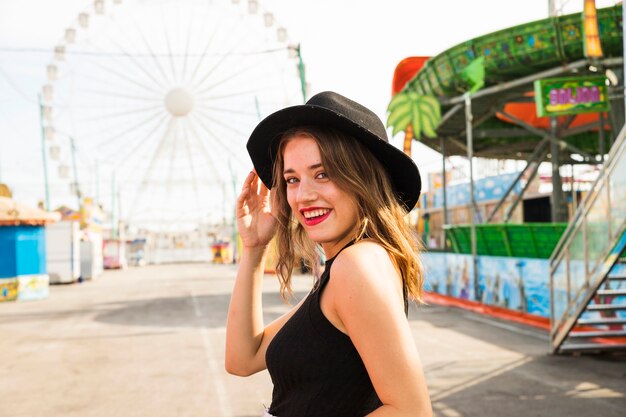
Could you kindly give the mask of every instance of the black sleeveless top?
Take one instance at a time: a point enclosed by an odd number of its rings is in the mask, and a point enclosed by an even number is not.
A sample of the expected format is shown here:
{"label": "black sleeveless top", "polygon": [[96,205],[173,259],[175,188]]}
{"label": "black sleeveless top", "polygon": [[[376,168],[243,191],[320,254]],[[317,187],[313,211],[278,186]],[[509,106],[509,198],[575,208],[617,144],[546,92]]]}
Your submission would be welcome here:
{"label": "black sleeveless top", "polygon": [[266,350],[266,364],[274,386],[269,414],[278,417],[363,417],[382,405],[377,395],[364,365],[356,349],[348,336],[336,328],[323,314],[320,307],[321,295],[330,278],[330,269],[336,256],[326,261],[326,267],[318,283],[309,294],[301,306],[274,337]]}

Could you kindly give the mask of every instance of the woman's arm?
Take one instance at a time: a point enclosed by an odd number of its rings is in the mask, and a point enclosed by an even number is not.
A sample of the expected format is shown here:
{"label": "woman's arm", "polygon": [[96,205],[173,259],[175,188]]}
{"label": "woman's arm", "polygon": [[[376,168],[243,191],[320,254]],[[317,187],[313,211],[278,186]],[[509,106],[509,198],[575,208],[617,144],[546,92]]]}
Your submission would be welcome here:
{"label": "woman's arm", "polygon": [[242,241],[242,251],[235,283],[228,312],[226,335],[225,366],[227,373],[243,376],[248,376],[266,368],[265,355],[267,347],[274,336],[291,316],[298,306],[265,327],[263,322],[262,299],[262,283],[265,259],[269,242],[274,234],[276,225],[269,206],[269,190],[259,180],[255,173],[251,172],[245,180],[242,192],[237,201],[237,219],[239,231]]}
{"label": "woman's arm", "polygon": [[383,405],[367,416],[371,417],[396,416],[432,416],[432,409],[421,363],[404,310],[401,282],[399,275],[385,249],[373,242],[362,242],[346,249],[335,259],[331,272],[331,278],[326,291],[330,295],[329,304],[340,323],[352,340],[364,363],[374,387]]}
{"label": "woman's arm", "polygon": [[228,312],[226,340],[226,357],[225,364],[227,372],[241,376],[249,376],[266,368],[265,357],[267,347],[275,335],[295,312],[303,300],[289,311],[265,327],[263,322],[262,301],[262,282],[265,250],[249,250],[243,249],[238,272]]}

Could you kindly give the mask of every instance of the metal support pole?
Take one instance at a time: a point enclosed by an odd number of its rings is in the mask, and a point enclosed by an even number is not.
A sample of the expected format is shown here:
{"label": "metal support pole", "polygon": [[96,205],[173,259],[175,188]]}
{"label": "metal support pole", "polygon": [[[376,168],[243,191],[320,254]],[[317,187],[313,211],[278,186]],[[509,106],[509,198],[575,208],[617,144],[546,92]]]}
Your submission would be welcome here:
{"label": "metal support pole", "polygon": [[115,196],[116,198],[115,172],[112,173],[111,188],[111,237],[116,239],[117,235],[116,211]]}
{"label": "metal support pole", "polygon": [[76,194],[78,206],[77,206],[80,212],[82,198],[82,194],[80,190],[78,178],[76,159],[76,151],[74,139],[71,137],[69,137],[71,150],[72,154],[72,159],[74,179],[74,190]]}
{"label": "metal support pole", "polygon": [[561,139],[553,134],[552,135],[545,132],[543,129],[537,128],[529,124],[506,112],[502,111],[501,113],[505,116],[513,121],[517,125],[522,127],[528,131],[540,137],[549,139],[550,141],[554,142],[563,147],[569,149],[573,152],[581,155],[589,160],[594,160],[594,156],[572,145]]}
{"label": "metal support pole", "polygon": [[[527,160],[524,168],[510,185],[507,190],[489,215],[488,214],[487,222],[489,222],[494,218],[498,211],[506,201],[511,193],[515,188],[516,185],[522,178],[527,169],[535,170],[535,165],[537,169],[545,157],[545,149],[549,139],[544,139],[539,142],[533,153]],[[526,182],[529,183],[530,179]],[[523,196],[523,193],[519,194]]]}
{"label": "metal support pole", "polygon": [[476,241],[475,214],[476,207],[475,203],[474,190],[473,163],[473,134],[472,119],[473,119],[471,103],[471,97],[468,91],[465,95],[466,136],[467,142],[467,157],[469,162],[470,178],[470,212],[471,246],[473,269],[473,276],[475,287],[478,282],[477,242]]}
{"label": "metal support pole", "polygon": [[445,140],[442,136],[440,139],[442,158],[442,178],[443,200],[443,225],[448,224],[447,194],[447,185],[446,172],[445,149]]}
{"label": "metal support pole", "polygon": [[[552,172],[552,222],[567,222],[567,213],[566,208],[564,211],[564,201],[562,189],[562,182],[559,169],[560,165],[560,146],[558,140],[551,140],[550,145]],[[552,138],[553,137],[558,139],[558,118],[552,117],[550,121]]]}
{"label": "metal support pole", "polygon": [[599,149],[600,159],[601,163],[604,163],[605,159],[606,150],[606,146],[604,126],[604,114],[605,113],[601,112],[597,115],[599,115],[599,119],[600,125],[598,133]]}
{"label": "metal support pole", "polygon": [[574,214],[575,212],[576,214],[577,206],[577,200],[576,191],[574,187],[575,183],[574,165],[572,163],[570,166],[571,171],[570,188],[571,195],[572,199],[572,218]]}
{"label": "metal support pole", "polygon": [[[117,217],[116,215],[117,221],[117,238],[124,238],[125,234],[124,233],[124,224],[121,220],[122,216],[122,208],[121,191],[121,187],[116,187]],[[122,225],[121,232],[120,230],[120,222]]]}
{"label": "metal support pole", "polygon": [[[446,172],[445,149],[445,140],[443,136],[440,139],[440,144],[442,156],[442,184],[443,206],[443,226],[447,225],[449,221],[448,217],[447,194],[447,183]],[[446,228],[442,227],[441,234],[442,238],[442,242],[441,246],[444,250],[447,249],[447,243],[445,233],[445,229]]]}
{"label": "metal support pole", "polygon": [[99,166],[99,162],[96,158],[95,165],[95,198],[96,204],[100,204],[100,193]]}
{"label": "metal support pole", "polygon": [[[238,241],[237,237],[238,233],[237,229],[237,225],[236,206],[233,210],[233,219],[232,236],[233,250],[232,255],[233,263],[236,263],[238,256]],[[236,177],[233,170],[231,161],[229,158],[229,168],[231,175],[232,184],[234,196],[238,195],[237,194]]]}
{"label": "metal support pole", "polygon": [[300,78],[303,101],[305,104],[307,100],[307,93],[305,71],[304,65],[301,52],[301,46],[299,43],[297,46],[298,63],[298,67]]}
{"label": "metal support pole", "polygon": [[549,17],[556,17],[557,15],[557,11],[556,7],[555,0],[548,0]]}
{"label": "metal support pole", "polygon": [[41,94],[39,94],[38,99],[40,114],[41,140],[42,151],[43,167],[44,174],[45,194],[45,202],[44,210],[50,210],[49,182],[48,177],[47,157],[46,150],[45,139],[44,116],[44,106],[42,100]]}
{"label": "metal support pole", "polygon": [[540,162],[544,160],[548,152],[546,148],[542,153],[539,159],[539,162],[536,163],[531,170],[530,174],[527,179],[526,183],[520,192],[515,198],[512,203],[508,208],[505,214],[503,219],[504,223],[508,223],[512,216],[516,207],[522,199],[524,195],[537,173],[540,166]]}

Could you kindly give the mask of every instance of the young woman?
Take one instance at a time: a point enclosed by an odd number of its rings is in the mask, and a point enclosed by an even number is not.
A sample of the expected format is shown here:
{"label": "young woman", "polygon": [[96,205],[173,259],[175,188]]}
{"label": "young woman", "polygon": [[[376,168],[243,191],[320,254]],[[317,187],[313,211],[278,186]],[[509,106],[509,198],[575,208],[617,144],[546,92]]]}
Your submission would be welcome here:
{"label": "young woman", "polygon": [[[237,203],[238,226],[243,245],[238,272],[228,313],[226,344],[226,370],[232,374],[246,376],[267,368],[274,384],[271,406],[265,415],[283,417],[432,416],[432,411],[421,364],[407,319],[408,297],[420,301],[423,273],[418,257],[419,246],[403,218],[417,203],[421,185],[418,169],[410,158],[389,143],[384,125],[375,114],[363,106],[334,92],[324,92],[313,97],[304,105],[286,108],[267,117],[254,130],[248,142],[248,149],[255,168],[247,177]],[[326,257],[325,268],[310,293],[286,314],[265,327],[262,317],[262,279],[267,246],[275,235],[278,247],[277,271],[283,295],[290,292],[291,274],[297,263],[297,256],[306,256],[310,265],[319,262],[319,247]]]}

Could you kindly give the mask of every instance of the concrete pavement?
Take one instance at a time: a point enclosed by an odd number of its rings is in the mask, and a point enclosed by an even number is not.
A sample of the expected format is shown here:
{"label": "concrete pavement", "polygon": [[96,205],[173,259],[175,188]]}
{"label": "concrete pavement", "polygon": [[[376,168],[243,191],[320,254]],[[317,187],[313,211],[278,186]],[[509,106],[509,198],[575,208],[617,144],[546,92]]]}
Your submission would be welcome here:
{"label": "concrete pavement", "polygon": [[[0,417],[45,417],[176,416],[239,417],[259,416],[271,397],[271,382],[266,371],[245,379],[227,375],[223,369],[225,318],[235,273],[234,265],[174,264],[107,272],[96,281],[52,287],[50,297],[43,301],[0,304],[0,392],[3,396],[0,406]],[[436,416],[466,416],[626,416],[626,358],[613,356],[591,357],[556,357],[548,354],[547,333],[452,308],[433,306],[411,307],[410,324],[423,361]],[[266,323],[290,308],[281,302],[275,277],[265,278],[264,309]],[[312,283],[311,276],[297,276],[294,280],[297,297],[305,296]]]}

